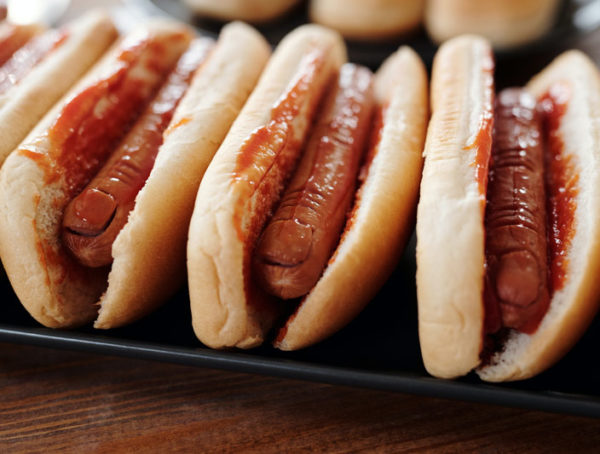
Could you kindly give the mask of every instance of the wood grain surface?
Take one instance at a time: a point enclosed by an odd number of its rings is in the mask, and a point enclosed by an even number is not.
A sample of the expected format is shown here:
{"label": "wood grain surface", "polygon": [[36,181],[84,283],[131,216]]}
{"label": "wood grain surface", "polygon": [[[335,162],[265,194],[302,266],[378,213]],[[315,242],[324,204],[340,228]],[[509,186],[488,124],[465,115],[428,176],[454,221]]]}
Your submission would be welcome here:
{"label": "wood grain surface", "polygon": [[598,452],[600,445],[600,426],[598,420],[547,413],[319,384],[127,359],[0,343],[0,452],[20,453],[47,452],[177,452],[231,453],[330,452],[402,452],[485,453],[508,452],[528,453],[545,452]]}

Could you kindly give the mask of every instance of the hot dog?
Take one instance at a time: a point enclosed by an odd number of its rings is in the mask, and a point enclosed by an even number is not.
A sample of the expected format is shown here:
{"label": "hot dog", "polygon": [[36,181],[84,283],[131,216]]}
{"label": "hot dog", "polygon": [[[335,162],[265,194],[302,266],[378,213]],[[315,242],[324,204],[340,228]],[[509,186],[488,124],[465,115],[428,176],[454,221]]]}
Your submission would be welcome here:
{"label": "hot dog", "polygon": [[524,89],[511,89],[500,92],[494,101],[493,62],[490,45],[481,38],[466,36],[444,43],[435,59],[432,80],[432,115],[425,150],[425,162],[417,220],[417,288],[419,304],[419,333],[425,366],[432,375],[451,379],[475,369],[484,380],[495,381],[525,379],[545,370],[567,352],[585,330],[597,309],[600,289],[594,278],[600,265],[596,236],[600,228],[597,212],[599,170],[594,157],[599,142],[591,119],[600,106],[598,69],[583,54],[572,51],[559,57]]}
{"label": "hot dog", "polygon": [[[90,322],[98,316],[98,327],[110,327],[130,322],[152,310],[177,288],[184,264],[185,229],[168,221],[185,223],[185,216],[190,217],[194,193],[207,163],[254,83],[269,53],[267,44],[255,31],[241,24],[227,26],[213,50],[211,40],[199,40],[186,52],[192,38],[192,32],[185,26],[167,21],[155,21],[139,28],[123,39],[46,117],[8,159],[0,174],[3,203],[0,217],[11,220],[0,230],[0,249],[7,273],[20,300],[34,318],[49,327],[70,327]],[[72,238],[99,233],[94,229],[106,206],[103,190],[118,205],[113,226],[101,237],[100,255],[96,256]]]}
{"label": "hot dog", "polygon": [[96,11],[84,16],[58,30],[50,30],[33,38],[13,55],[0,69],[0,135],[3,139],[0,143],[0,165],[6,157],[25,137],[39,120],[92,65],[105,51],[116,38],[117,33],[110,19],[106,14]]}
{"label": "hot dog", "polygon": [[[334,32],[313,25],[301,27],[288,35],[278,47],[261,80],[213,160],[198,191],[188,239],[188,278],[193,326],[200,341],[213,348],[233,347],[248,348],[261,344],[271,328],[277,329],[275,347],[287,350],[298,349],[322,340],[341,328],[363,308],[392,269],[406,239],[417,191],[421,160],[418,149],[422,144],[426,119],[426,76],[422,64],[413,52],[405,48],[393,56],[376,75],[371,96],[369,71],[344,64],[346,52],[340,37]],[[373,95],[378,121],[371,119],[369,98]],[[275,321],[291,309],[293,315],[279,326]],[[368,133],[372,142],[366,157],[361,159]],[[302,298],[292,303],[283,303],[275,297]],[[366,274],[365,285],[357,285],[357,274]],[[373,254],[380,254],[378,265],[372,266]],[[410,109],[414,112],[406,122],[401,121]],[[384,219],[382,212],[386,204],[389,216]],[[391,176],[397,171],[406,179]],[[363,162],[358,182],[359,162]],[[372,229],[381,220],[378,231]]]}

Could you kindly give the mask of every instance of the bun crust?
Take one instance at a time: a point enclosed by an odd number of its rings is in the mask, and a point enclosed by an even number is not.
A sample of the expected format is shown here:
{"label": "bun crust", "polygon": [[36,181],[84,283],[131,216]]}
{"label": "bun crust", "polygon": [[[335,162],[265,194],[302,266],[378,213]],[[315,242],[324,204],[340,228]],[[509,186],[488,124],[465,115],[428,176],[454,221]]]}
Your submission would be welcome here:
{"label": "bun crust", "polygon": [[579,51],[569,51],[560,56],[526,86],[538,99],[545,95],[555,83],[566,84],[570,93],[566,111],[562,117],[558,131],[564,143],[563,159],[570,161],[578,178],[577,182],[578,190],[574,220],[574,233],[572,241],[564,259],[569,264],[564,287],[553,294],[549,310],[533,335],[512,332],[502,351],[491,358],[491,364],[478,370],[479,377],[488,381],[518,380],[528,378],[548,368],[568,352],[589,325],[598,309],[600,298],[600,212],[600,76],[596,67],[589,58]]}
{"label": "bun crust", "polygon": [[0,166],[8,155],[23,139],[53,105],[92,65],[118,36],[111,19],[104,13],[94,10],[66,27],[68,34],[67,40],[43,60],[20,82],[0,97],[0,162]]}
{"label": "bun crust", "polygon": [[337,30],[347,38],[362,39],[384,39],[406,33],[418,27],[422,20],[425,1],[423,0],[312,0],[310,4],[310,18],[315,22]]}
{"label": "bun crust", "polygon": [[316,343],[333,334],[353,319],[375,295],[396,266],[405,244],[412,230],[422,167],[422,153],[428,118],[428,87],[426,70],[418,55],[406,46],[388,58],[376,75],[374,88],[378,108],[386,108],[378,151],[370,165],[367,178],[359,192],[357,204],[349,221],[351,227],[345,231],[334,255],[317,284],[300,304],[297,310],[284,327],[274,345],[283,350],[295,350]]}
{"label": "bun crust", "polygon": [[480,147],[485,145],[477,141],[484,121],[489,121],[493,102],[493,63],[490,44],[480,37],[464,36],[448,41],[439,49],[433,64],[431,96],[432,115],[429,125],[425,147],[425,159],[417,217],[417,286],[420,342],[425,367],[432,375],[448,378],[464,375],[478,365],[483,336],[483,308],[484,232],[483,228],[485,193],[481,193],[476,177],[475,159]]}
{"label": "bun crust", "polygon": [[[200,341],[213,348],[233,347],[248,348],[261,344],[278,314],[279,310],[272,300],[249,282],[247,265],[253,245],[248,238],[255,228],[257,212],[265,202],[260,193],[249,193],[250,184],[243,178],[235,178],[237,161],[243,145],[252,132],[270,122],[271,108],[285,92],[289,84],[296,76],[300,63],[315,52],[323,56],[322,63],[315,77],[313,88],[321,90],[346,60],[344,43],[338,34],[316,25],[305,25],[288,34],[279,45],[250,97],[212,161],[200,186],[190,226],[188,246],[188,277],[193,327]],[[301,112],[297,118],[306,127],[306,115]],[[309,93],[315,103],[319,95],[318,90]],[[299,140],[295,137],[285,140]]]}
{"label": "bun crust", "polygon": [[134,210],[113,244],[114,261],[108,279],[108,287],[100,302],[100,309],[95,328],[112,328],[132,322],[153,310],[182,285],[185,274],[185,251],[188,228],[198,187],[213,156],[253,88],[270,55],[270,48],[262,36],[249,26],[239,23],[232,23],[223,28],[216,47],[209,58],[197,73],[187,93],[180,103],[171,123],[179,126],[169,129],[152,171],[144,187],[138,195]]}
{"label": "bun crust", "polygon": [[425,24],[427,31],[432,39],[439,43],[462,34],[469,33],[478,34],[487,38],[495,48],[502,49],[518,46],[536,40],[548,32],[553,25],[560,7],[561,1],[557,0],[429,0],[425,12]]}

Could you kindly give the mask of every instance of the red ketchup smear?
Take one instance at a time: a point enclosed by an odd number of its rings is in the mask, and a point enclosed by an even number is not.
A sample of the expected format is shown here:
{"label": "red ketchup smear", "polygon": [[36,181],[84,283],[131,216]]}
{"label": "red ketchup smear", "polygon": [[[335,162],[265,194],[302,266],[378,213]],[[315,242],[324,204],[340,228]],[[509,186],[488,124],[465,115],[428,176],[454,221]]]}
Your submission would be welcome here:
{"label": "red ketchup smear", "polygon": [[21,26],[7,22],[0,22],[0,67],[6,63],[18,49],[25,45],[27,41],[28,41],[35,36],[35,31],[31,31]]}
{"label": "red ketchup smear", "polygon": [[486,197],[487,185],[489,169],[489,163],[491,155],[493,123],[494,113],[493,107],[494,97],[494,80],[493,76],[494,66],[494,61],[491,53],[483,62],[484,78],[484,104],[480,119],[479,131],[472,144],[467,146],[465,150],[471,150],[475,149],[475,155],[473,164],[475,168],[475,176],[478,186],[480,198],[482,214],[485,213]]}
{"label": "red ketchup smear", "polygon": [[[145,183],[152,169],[160,147],[163,143],[163,133],[169,124],[180,101],[186,92],[196,71],[212,49],[212,45],[200,40],[195,40],[183,55],[156,96],[126,137],[120,144],[116,152],[103,167],[98,174],[102,180],[109,177],[113,182],[111,192],[118,200],[122,208],[130,206]],[[89,186],[74,199],[81,210],[75,210],[84,225],[100,225],[105,219],[106,211],[99,209],[94,201],[85,202],[86,198],[93,198],[96,193],[89,190]],[[94,183],[102,185],[97,187],[102,191],[107,189],[94,178],[91,183],[91,188],[95,187]]]}
{"label": "red ketchup smear", "polygon": [[565,82],[554,84],[538,101],[544,116],[544,126],[547,139],[545,162],[548,223],[549,261],[549,280],[552,292],[557,291],[563,288],[568,271],[569,262],[567,257],[575,231],[574,224],[579,177],[572,155],[564,153],[564,143],[559,129],[562,118],[567,109],[571,93],[570,87]]}
{"label": "red ketchup smear", "polygon": [[[257,237],[262,226],[277,200],[272,197],[273,192],[280,193],[283,187],[273,188],[273,183],[268,180],[269,173],[276,167],[289,176],[299,155],[296,151],[302,144],[290,142],[293,136],[293,120],[299,113],[301,107],[312,88],[319,71],[325,62],[325,54],[319,49],[315,49],[304,57],[301,61],[296,76],[271,110],[270,120],[266,125],[258,128],[247,138],[239,151],[233,176],[233,182],[245,182],[249,196],[257,190],[264,196],[259,198],[265,201],[265,206],[257,208],[254,224],[248,229],[242,225],[242,215],[247,208],[243,204],[247,198],[241,198],[240,206],[236,207],[235,224],[239,239],[245,242],[248,238]],[[314,111],[316,105],[308,109]],[[281,181],[278,186],[284,186]]]}
{"label": "red ketchup smear", "polygon": [[[538,100],[538,109],[542,114],[545,143],[544,167],[547,204],[548,267],[548,280],[550,299],[553,292],[561,289],[564,285],[568,269],[568,263],[567,254],[570,248],[574,233],[574,220],[579,177],[572,156],[564,153],[564,144],[559,129],[562,118],[566,111],[571,94],[571,88],[565,83],[556,83],[542,96]],[[500,333],[500,340],[495,340],[486,337],[486,347],[482,354],[484,361],[495,351],[502,338],[505,334]],[[543,314],[542,317],[531,320],[518,330],[533,335],[543,318]],[[500,320],[485,320],[491,324],[501,324]],[[486,313],[487,318],[492,314]]]}
{"label": "red ketchup smear", "polygon": [[12,55],[0,68],[0,94],[6,92],[11,88],[18,83],[40,62],[52,51],[64,43],[68,36],[67,32],[63,30],[50,30],[44,34],[34,37]]}
{"label": "red ketchup smear", "polygon": [[[301,107],[314,88],[314,83],[326,60],[323,50],[316,48],[301,59],[298,70],[285,91],[272,108],[269,122],[253,131],[239,150],[233,175],[234,184],[243,183],[244,196],[239,198],[234,212],[233,221],[239,238],[245,245],[243,269],[245,294],[248,302],[258,310],[266,312],[277,312],[275,298],[268,295],[251,279],[251,258],[253,249],[261,230],[277,202],[286,182],[291,174],[299,156],[298,151],[302,144],[293,142],[293,120],[299,114]],[[255,213],[248,225],[243,225],[244,213],[250,209]],[[319,95],[309,108],[309,122],[321,97]],[[246,204],[258,190],[256,206],[249,208]]]}
{"label": "red ketchup smear", "polygon": [[[133,67],[148,47],[152,49],[155,58],[151,60],[148,69],[158,71],[157,63],[165,50],[164,45],[145,36],[135,41],[125,43],[113,67],[93,84],[73,96],[62,109],[54,123],[45,134],[22,146],[17,152],[35,161],[44,172],[46,185],[64,180],[64,195],[53,202],[57,209],[64,209],[64,205],[78,193],[98,171],[118,142],[128,130],[135,119],[144,108],[160,84],[152,90],[141,88],[142,82],[138,79],[127,76],[129,69]],[[60,253],[59,249],[49,244],[41,244],[45,260],[62,266],[66,269],[69,263],[68,254]],[[166,77],[169,68],[163,66],[162,71]],[[97,104],[102,98],[106,98],[101,107]]]}
{"label": "red ketchup smear", "polygon": [[[358,175],[358,186],[356,192],[356,196],[351,209],[348,214],[349,215],[340,238],[340,244],[343,242],[344,238],[355,220],[359,208],[364,185],[368,177],[371,165],[379,150],[379,146],[382,138],[384,125],[387,111],[389,107],[388,102],[375,108],[372,121],[371,133],[368,142],[368,146],[364,161]],[[302,304],[298,304],[295,310],[288,318],[284,326],[278,332],[274,343],[281,342],[285,337],[288,330],[288,326],[292,323]],[[336,247],[326,266],[330,266],[335,261],[340,247]]]}
{"label": "red ketchup smear", "polygon": [[[134,66],[147,46],[158,47],[155,51],[159,56],[162,52],[162,44],[143,39],[125,48],[121,53],[111,71],[96,82],[75,95],[64,107],[44,138],[37,139],[49,141],[49,150],[47,154],[35,144],[22,146],[19,152],[37,161],[46,172],[46,184],[65,178],[66,183],[67,197],[71,198],[81,190],[97,172],[108,157],[118,142],[130,128],[134,120],[147,104],[154,90],[150,93],[139,86],[144,83],[133,77],[127,77],[129,69]],[[102,98],[106,98],[100,109],[97,104]],[[162,68],[166,76],[168,68]]]}

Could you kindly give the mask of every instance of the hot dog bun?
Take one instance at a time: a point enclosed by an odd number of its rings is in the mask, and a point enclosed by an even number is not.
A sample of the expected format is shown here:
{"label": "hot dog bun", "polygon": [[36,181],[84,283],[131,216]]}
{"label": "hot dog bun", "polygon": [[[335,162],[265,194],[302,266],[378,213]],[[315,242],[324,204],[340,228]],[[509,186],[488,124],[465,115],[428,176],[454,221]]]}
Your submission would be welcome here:
{"label": "hot dog bun", "polygon": [[[213,348],[235,347],[248,348],[261,344],[287,305],[266,294],[256,281],[251,268],[253,253],[260,233],[283,188],[267,170],[281,174],[286,163],[281,160],[266,164],[261,162],[263,151],[291,143],[301,144],[303,140],[279,135],[273,106],[291,99],[304,99],[306,103],[293,109],[293,119],[298,121],[293,133],[313,122],[304,105],[318,102],[325,83],[335,77],[345,58],[345,49],[338,34],[315,25],[302,26],[288,35],[277,49],[263,76],[211,164],[200,186],[190,227],[188,246],[188,277],[193,327],[200,341]],[[316,285],[303,300],[288,324],[282,328],[275,342],[276,347],[288,350],[302,348],[327,337],[347,323],[370,299],[393,266],[408,232],[416,195],[421,163],[420,153],[427,115],[425,70],[415,54],[405,48],[389,60],[378,75],[375,84],[376,100],[383,112],[384,128],[374,133],[380,140],[371,157],[372,162],[341,241]],[[308,95],[292,96],[303,79],[309,87]],[[398,167],[405,178],[398,178]],[[239,171],[240,164],[249,172]],[[255,144],[258,135],[264,139]]]}
{"label": "hot dog bun", "polygon": [[[81,115],[87,102],[97,90],[123,78],[131,78],[131,87],[142,87],[151,76],[155,88],[166,76],[165,69],[173,66],[192,38],[191,30],[180,24],[162,20],[145,24],[128,35],[46,116],[19,148],[12,153],[0,173],[0,217],[4,220],[0,233],[0,252],[8,276],[21,302],[35,319],[48,327],[73,327],[96,319],[99,307],[97,303],[103,293],[106,310],[100,323],[104,327],[124,323],[148,311],[161,298],[177,284],[172,269],[177,268],[176,257],[184,264],[183,250],[186,230],[168,222],[181,219],[186,205],[191,207],[192,201],[185,201],[184,194],[193,194],[196,188],[186,192],[185,183],[197,184],[204,166],[247,96],[269,53],[267,45],[257,33],[240,24],[231,25],[223,35],[223,39],[197,73],[187,99],[182,100],[180,113],[176,112],[165,146],[166,151],[157,157],[157,171],[152,174],[148,195],[139,194],[140,206],[131,216],[132,226],[125,225],[125,234],[118,236],[114,246],[115,268],[110,275],[111,288],[107,290],[107,268],[88,268],[75,261],[61,242],[60,227],[64,209],[72,195],[67,164],[80,161],[52,149],[54,142],[68,136],[69,130],[59,127],[63,123],[68,125],[71,116]],[[230,84],[221,91],[207,89],[208,81],[214,80],[217,72],[222,80]],[[115,114],[125,109],[140,109],[120,102],[113,107]],[[102,107],[93,108],[99,113],[112,105],[101,97]],[[184,233],[179,239],[172,236],[157,238],[154,234],[176,235],[179,230]],[[152,207],[147,219],[139,212],[142,207]],[[132,248],[143,258],[141,266],[130,252]],[[232,58],[231,50],[236,45],[242,55]],[[95,150],[93,142],[86,150],[87,155]],[[138,94],[134,91],[124,97],[125,101]],[[123,290],[123,281],[127,281],[130,293]],[[167,225],[157,227],[157,216]],[[114,303],[113,294],[117,294],[121,305]],[[125,87],[127,79],[122,79],[117,87]],[[152,260],[147,259],[146,246],[151,252]],[[130,275],[120,276],[117,270],[122,270]],[[216,109],[223,109],[222,115],[215,115]],[[116,122],[114,129],[126,127]],[[173,195],[174,189],[185,193]],[[89,165],[82,157],[83,168]],[[162,190],[163,195],[151,195]],[[172,178],[167,185],[164,178]]]}
{"label": "hot dog bun", "polygon": [[0,164],[54,104],[92,65],[105,51],[118,35],[111,20],[104,12],[93,11],[65,26],[63,30],[65,34],[64,40],[45,58],[31,70],[25,78],[0,96]]}
{"label": "hot dog bun", "polygon": [[425,12],[425,24],[427,32],[434,41],[439,43],[456,36],[467,33],[478,34],[489,39],[495,48],[504,49],[521,45],[536,40],[548,32],[553,25],[560,7],[561,1],[556,0],[428,0]]}
{"label": "hot dog bun", "polygon": [[406,33],[418,27],[422,20],[425,3],[423,0],[311,0],[310,7],[310,16],[312,21],[338,30],[343,36],[353,39],[384,39]]}
{"label": "hot dog bun", "polygon": [[266,22],[277,18],[292,8],[300,0],[183,0],[196,14],[223,21],[238,20],[246,21],[256,23]]}
{"label": "hot dog bun", "polygon": [[452,377],[465,374],[479,364],[483,327],[483,292],[484,240],[482,203],[485,204],[485,194],[481,194],[476,180],[474,163],[478,148],[476,141],[484,121],[490,121],[493,98],[493,59],[490,46],[484,39],[470,36],[455,39],[440,47],[434,61],[431,86],[431,101],[432,115],[429,125],[425,147],[425,161],[417,217],[417,286],[419,306],[419,331],[422,355],[427,369],[433,376]]}
{"label": "hot dog bun", "polygon": [[570,232],[562,260],[565,265],[564,284],[556,285],[548,311],[535,331],[528,334],[511,329],[491,357],[484,360],[484,276],[485,250],[484,211],[486,196],[487,163],[489,159],[491,107],[493,95],[491,47],[483,38],[467,36],[453,39],[443,45],[435,59],[432,80],[432,114],[425,150],[425,162],[417,220],[417,290],[419,306],[419,334],[425,367],[433,375],[449,379],[476,370],[483,380],[498,381],[525,379],[543,371],[566,353],[583,333],[597,311],[600,288],[596,278],[600,265],[598,200],[599,169],[594,154],[600,144],[595,122],[600,104],[598,71],[590,60],[579,52],[570,52],[561,56],[526,87],[540,100],[557,87],[567,87],[566,110],[559,121],[558,135],[564,144],[560,158],[568,163],[565,178],[576,187],[573,221],[566,225]]}

